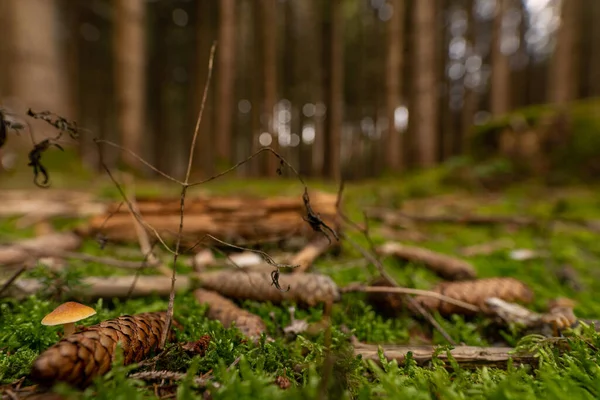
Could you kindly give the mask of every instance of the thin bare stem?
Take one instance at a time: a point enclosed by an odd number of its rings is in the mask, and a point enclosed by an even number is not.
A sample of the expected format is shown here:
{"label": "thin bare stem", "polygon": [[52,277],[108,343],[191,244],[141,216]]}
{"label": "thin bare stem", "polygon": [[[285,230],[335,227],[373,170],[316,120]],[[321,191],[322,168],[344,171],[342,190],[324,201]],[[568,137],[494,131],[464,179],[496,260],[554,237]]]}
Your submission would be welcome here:
{"label": "thin bare stem", "polygon": [[216,48],[216,41],[211,48],[209,59],[208,72],[207,80],[205,85],[199,113],[196,124],[189,155],[188,160],[187,173],[186,171],[185,184],[187,185],[189,182],[189,178],[191,173],[193,161],[196,142],[199,131],[208,92],[209,84],[211,80],[212,76],[214,55]]}
{"label": "thin bare stem", "polygon": [[[344,214],[341,208],[341,202],[345,186],[343,179],[339,187],[337,196],[336,207],[337,212],[344,222],[362,234],[368,242],[371,250],[370,252],[351,239],[348,235],[341,233],[342,236],[369,261],[377,268],[381,276],[394,287],[399,288],[398,284],[392,276],[388,274],[375,249],[375,245],[370,235],[368,215],[363,211],[364,227],[362,227]],[[434,319],[430,312],[423,307],[413,298],[406,294],[403,296],[410,305],[418,312],[452,345],[456,345],[456,343],[443,327]]]}
{"label": "thin bare stem", "polygon": [[178,233],[176,242],[175,251],[173,254],[173,261],[171,281],[171,288],[169,298],[169,302],[166,317],[166,325],[161,338],[159,348],[163,349],[168,338],[174,311],[176,272],[176,266],[179,255],[183,231],[184,218],[185,200],[187,189],[190,187],[189,182],[195,149],[195,145],[199,130],[206,101],[212,73],[216,45],[216,41],[212,46],[209,58],[208,67],[207,79],[199,112],[190,150],[185,180],[182,185],[180,200],[180,220]]}
{"label": "thin bare stem", "polygon": [[97,144],[106,144],[116,148],[127,153],[155,172],[161,175],[167,179],[179,184],[180,185],[184,185],[184,182],[180,181],[177,179],[165,173],[154,166],[145,160],[134,152],[115,143],[104,139],[95,138],[94,141]]}
{"label": "thin bare stem", "polygon": [[280,160],[280,162],[287,166],[295,175],[303,185],[305,189],[308,189],[305,182],[297,170],[286,160],[278,153],[273,149],[269,147],[265,147],[258,150],[254,153],[249,156],[245,159],[237,163],[233,166],[227,169],[220,173],[200,181],[195,182],[188,185],[189,187],[198,185],[203,184],[216,179],[229,173],[234,171],[242,165],[248,162],[260,154],[264,152],[270,152]]}
{"label": "thin bare stem", "polygon": [[420,303],[410,296],[406,295],[406,298],[412,307],[416,309],[420,314],[424,316],[424,317],[451,345],[455,346],[458,344],[453,339],[437,321],[433,317],[430,312],[423,307]]}

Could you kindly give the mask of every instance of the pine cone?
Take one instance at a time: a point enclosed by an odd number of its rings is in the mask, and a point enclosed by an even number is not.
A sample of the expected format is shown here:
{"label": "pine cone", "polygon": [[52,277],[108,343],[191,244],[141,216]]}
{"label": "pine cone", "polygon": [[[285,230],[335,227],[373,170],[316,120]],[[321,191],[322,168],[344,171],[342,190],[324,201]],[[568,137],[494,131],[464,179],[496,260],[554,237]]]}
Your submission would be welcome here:
{"label": "pine cone", "polygon": [[260,301],[270,301],[277,304],[285,300],[291,300],[311,307],[322,302],[327,303],[336,301],[340,298],[338,287],[328,276],[313,273],[281,274],[279,281],[281,288],[285,290],[290,286],[288,291],[278,290],[274,285],[270,274],[257,271],[234,271],[226,270],[198,274],[203,288],[215,291],[226,297],[241,299],[248,299]]}
{"label": "pine cone", "polygon": [[125,365],[140,361],[149,355],[152,351],[157,349],[166,324],[166,312],[161,312],[139,314],[131,316],[127,315],[106,321],[86,328],[82,331],[69,335],[42,353],[34,362],[30,375],[31,379],[43,385],[50,386],[59,381],[68,383],[74,386],[83,387],[89,385],[94,377],[102,375],[108,372],[114,359],[118,342],[122,347]]}
{"label": "pine cone", "polygon": [[205,303],[209,305],[208,318],[219,320],[225,327],[230,327],[234,321],[236,326],[245,336],[252,338],[259,337],[262,333],[266,331],[266,326],[260,317],[238,307],[235,303],[215,292],[198,288],[194,293],[196,300],[200,303]]}
{"label": "pine cone", "polygon": [[[528,303],[533,300],[533,293],[529,287],[517,279],[504,277],[455,282],[442,282],[431,290],[458,300],[478,306],[486,313],[489,309],[484,300],[493,297],[498,298],[508,302],[519,302]],[[463,308],[432,297],[418,296],[415,299],[423,305],[431,310],[438,310],[442,315],[457,314],[474,314]]]}

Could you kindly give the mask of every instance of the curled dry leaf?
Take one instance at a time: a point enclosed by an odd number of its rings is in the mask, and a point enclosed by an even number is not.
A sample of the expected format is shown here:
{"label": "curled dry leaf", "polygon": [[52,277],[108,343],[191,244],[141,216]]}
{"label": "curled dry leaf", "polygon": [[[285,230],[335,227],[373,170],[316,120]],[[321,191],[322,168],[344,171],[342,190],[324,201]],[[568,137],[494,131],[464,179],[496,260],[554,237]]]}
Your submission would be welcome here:
{"label": "curled dry leaf", "polygon": [[77,387],[84,387],[90,384],[93,378],[107,373],[110,369],[116,353],[117,343],[122,347],[124,359],[124,365],[140,361],[157,349],[165,326],[166,312],[156,312],[119,317],[89,327],[80,332],[69,335],[45,351],[35,360],[30,375],[31,379],[40,384],[50,386],[57,382],[65,382]]}
{"label": "curled dry leaf", "polygon": [[[495,297],[508,302],[519,302],[528,303],[533,300],[533,293],[529,287],[517,279],[505,277],[483,279],[457,282],[442,282],[431,290],[458,300],[478,306],[484,312],[489,313],[490,310],[486,303],[486,298]],[[444,315],[455,314],[473,314],[468,310],[432,297],[417,296],[415,299],[428,309],[438,311]]]}
{"label": "curled dry leaf", "polygon": [[313,306],[319,303],[330,303],[338,300],[340,296],[337,285],[327,276],[313,273],[281,274],[279,280],[281,288],[290,290],[284,291],[279,290],[272,285],[273,281],[269,273],[254,271],[217,271],[197,274],[203,288],[215,291],[227,297],[242,299],[248,299],[260,301],[269,301],[273,303],[280,303],[285,300],[294,301],[307,306]]}
{"label": "curled dry leaf", "polygon": [[443,254],[424,248],[409,246],[394,242],[388,242],[379,247],[378,252],[385,255],[392,255],[402,259],[414,262],[422,263],[428,268],[443,278],[450,280],[454,280],[471,279],[476,277],[476,272],[472,265],[467,261]]}
{"label": "curled dry leaf", "polygon": [[237,328],[246,336],[252,338],[259,337],[262,333],[266,331],[266,326],[260,317],[245,310],[239,307],[230,300],[213,291],[201,289],[194,290],[194,296],[199,303],[207,304],[209,308],[208,313],[208,317],[220,321],[225,327],[229,327],[234,323]]}

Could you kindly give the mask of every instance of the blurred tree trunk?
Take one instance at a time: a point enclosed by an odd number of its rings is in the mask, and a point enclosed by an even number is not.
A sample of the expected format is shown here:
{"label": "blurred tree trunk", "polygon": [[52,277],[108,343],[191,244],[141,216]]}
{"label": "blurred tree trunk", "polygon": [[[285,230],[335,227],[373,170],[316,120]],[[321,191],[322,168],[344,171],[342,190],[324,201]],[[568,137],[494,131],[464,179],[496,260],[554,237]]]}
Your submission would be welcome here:
{"label": "blurred tree trunk", "polygon": [[550,69],[550,102],[561,105],[573,100],[577,97],[578,81],[577,79],[579,50],[579,36],[578,31],[580,22],[581,0],[563,0],[561,6],[561,21],[556,40],[556,44]]}
{"label": "blurred tree trunk", "polygon": [[[142,146],[145,129],[145,106],[146,92],[145,87],[146,55],[145,30],[146,4],[144,0],[116,0],[114,4],[114,14],[115,18],[114,31],[114,57],[117,124],[121,139],[121,144],[124,148],[142,156]],[[121,156],[127,166],[138,170],[142,166],[132,155],[122,151]]]}
{"label": "blurred tree trunk", "polygon": [[[253,46],[255,40],[254,36],[253,0],[238,0],[237,4],[239,11],[239,16],[237,24],[236,41],[236,64],[237,62],[235,85],[234,91],[237,102],[234,102],[234,113],[232,116],[235,122],[233,133],[233,159],[236,161],[245,159],[251,154],[253,141],[252,139],[251,110],[246,108],[252,96],[252,92],[253,88],[252,81],[255,76],[254,59],[256,52]],[[235,172],[238,177],[251,176],[251,163],[244,163]]]}
{"label": "blurred tree trunk", "polygon": [[589,13],[589,36],[587,40],[589,44],[586,48],[585,52],[589,58],[589,63],[586,63],[587,67],[587,78],[588,96],[600,96],[600,51],[597,50],[600,45],[600,22],[600,2],[596,1],[591,1]]}
{"label": "blurred tree trunk", "polygon": [[325,27],[327,41],[325,45],[326,65],[324,72],[325,85],[327,89],[327,98],[326,132],[324,170],[326,176],[337,181],[341,179],[341,159],[340,155],[341,145],[341,133],[343,121],[344,87],[344,68],[343,15],[342,0],[330,0],[329,17]]}
{"label": "blurred tree trunk", "polygon": [[[293,109],[292,132],[302,136],[303,123],[312,120],[303,115],[303,105],[313,103],[317,100],[320,87],[318,77],[318,68],[315,68],[316,60],[319,60],[320,46],[318,31],[318,19],[316,14],[315,0],[288,1],[291,13],[290,23],[292,27],[292,35],[293,85],[292,101]],[[304,144],[301,140],[297,148],[299,163],[299,172],[306,176],[310,175],[313,161],[311,151],[313,146]]]}
{"label": "blurred tree trunk", "polygon": [[[277,69],[277,24],[276,15],[277,5],[276,0],[260,0],[262,13],[262,35],[263,57],[262,64],[263,100],[262,111],[264,132],[270,133],[272,140],[270,147],[277,151],[278,147],[278,143],[277,134],[274,129],[275,125],[273,120],[277,117],[274,113],[277,97],[278,90],[277,85],[278,80]],[[266,175],[271,177],[276,175],[277,166],[279,162],[275,156],[271,154],[267,154],[266,171]]]}
{"label": "blurred tree trunk", "polygon": [[438,120],[438,103],[437,96],[438,90],[436,56],[436,13],[435,0],[420,0],[414,3],[414,36],[415,40],[413,58],[414,88],[414,103],[412,108],[411,123],[414,128],[412,132],[415,138],[417,147],[416,162],[419,167],[427,167],[434,166],[437,160],[438,146],[437,124]]}
{"label": "blurred tree trunk", "polygon": [[235,57],[236,45],[235,40],[236,18],[236,0],[221,0],[219,3],[219,25],[216,73],[217,80],[216,85],[216,150],[218,158],[228,164],[231,162],[232,145],[231,141],[232,131],[232,122],[234,105],[235,61]]}
{"label": "blurred tree trunk", "polygon": [[[216,38],[214,32],[216,27],[214,22],[215,8],[215,3],[210,1],[200,1],[196,3],[197,11],[196,36],[196,64],[195,83],[193,93],[194,100],[193,103],[195,106],[192,111],[195,121],[198,116],[202,102],[203,93],[206,85],[209,85],[206,102],[202,117],[195,151],[197,163],[201,172],[201,177],[206,178],[213,175],[215,171],[214,142],[214,92],[215,82],[207,82],[209,56],[211,48],[213,43]],[[213,79],[216,74],[213,66]],[[218,47],[217,52],[221,50]]]}
{"label": "blurred tree trunk", "polygon": [[[5,74],[3,92],[4,98],[3,105],[22,115],[31,107],[34,111],[49,110],[67,118],[72,118],[66,53],[59,36],[59,3],[55,0],[25,0],[11,1],[1,0],[3,16],[0,28],[0,36],[3,42],[0,63]],[[36,136],[36,140],[40,140],[42,136],[55,135],[56,131],[41,121],[30,121]],[[13,142],[31,143],[27,136],[21,134],[21,137],[15,136]]]}
{"label": "blurred tree trunk", "polygon": [[[463,90],[463,85],[458,79],[449,77],[447,70],[449,64],[447,55],[453,35],[450,31],[448,19],[445,10],[449,10],[451,5],[451,0],[436,0],[436,7],[437,7],[435,28],[436,26],[435,54],[436,58],[435,62],[438,79],[438,118],[437,133],[439,144],[439,150],[440,160],[444,161],[452,155],[452,149],[457,133],[456,125],[458,118],[458,103],[457,99]],[[464,58],[459,61],[464,63]]]}
{"label": "blurred tree trunk", "polygon": [[[13,29],[11,25],[11,20],[8,16],[9,6],[9,2],[5,1],[0,1],[0,37],[8,37],[11,33]],[[9,79],[8,75],[9,69],[9,61],[0,62],[0,107],[3,103],[3,97],[7,95],[9,84]],[[10,60],[10,41],[6,40],[0,40],[0,60]]]}
{"label": "blurred tree trunk", "polygon": [[510,69],[508,57],[502,51],[502,42],[504,21],[509,5],[509,0],[498,0],[496,4],[496,11],[493,22],[491,57],[492,61],[491,72],[491,112],[493,116],[497,116],[507,113],[510,109],[510,101],[511,97],[510,90]]}
{"label": "blurred tree trunk", "polygon": [[[464,100],[461,119],[461,137],[458,152],[463,153],[469,148],[470,134],[474,120],[474,116],[478,108],[479,98],[479,94],[475,85],[475,79],[468,71],[465,76],[464,86]],[[467,0],[467,28],[466,33],[467,53],[467,57],[477,55],[476,50],[476,44],[474,10],[474,0]]]}
{"label": "blurred tree trunk", "polygon": [[388,23],[387,76],[387,114],[388,124],[386,146],[386,166],[394,171],[402,170],[403,165],[403,153],[401,137],[401,132],[397,129],[395,121],[395,111],[400,105],[402,68],[403,60],[404,7],[404,0],[392,0],[391,4],[393,8],[392,16]]}

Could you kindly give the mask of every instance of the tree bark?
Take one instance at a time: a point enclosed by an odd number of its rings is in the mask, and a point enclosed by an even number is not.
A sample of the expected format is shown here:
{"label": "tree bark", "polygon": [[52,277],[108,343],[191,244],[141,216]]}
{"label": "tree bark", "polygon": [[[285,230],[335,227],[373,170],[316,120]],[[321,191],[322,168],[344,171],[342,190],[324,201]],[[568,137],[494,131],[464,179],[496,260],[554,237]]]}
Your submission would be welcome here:
{"label": "tree bark", "polygon": [[[278,79],[277,72],[277,30],[276,11],[277,5],[276,0],[261,0],[262,21],[263,69],[263,110],[262,114],[264,117],[264,132],[268,132],[271,136],[272,140],[270,147],[277,149],[278,145],[277,134],[274,129],[274,120],[276,117],[274,111],[277,100],[277,95],[278,91],[277,84]],[[278,163],[278,161],[272,154],[267,155],[266,172],[266,176],[275,176]]]}
{"label": "tree bark", "polygon": [[387,167],[394,171],[402,170],[403,165],[403,153],[401,137],[401,132],[396,128],[395,119],[395,110],[400,106],[401,84],[403,57],[404,7],[404,0],[392,0],[393,12],[392,16],[388,23],[388,27],[387,74],[387,113],[388,123],[386,151],[386,161]]}
{"label": "tree bark", "polygon": [[437,94],[438,90],[437,73],[435,52],[436,28],[435,30],[436,14],[435,0],[420,0],[413,5],[414,17],[414,35],[415,39],[414,48],[414,102],[411,119],[414,127],[413,133],[415,137],[417,150],[416,162],[419,167],[430,167],[436,164],[438,157],[438,138],[437,134],[438,110]]}
{"label": "tree bark", "polygon": [[328,63],[325,73],[326,73],[327,100],[326,131],[324,172],[326,176],[337,181],[341,179],[341,133],[343,121],[344,95],[343,82],[344,84],[344,54],[343,31],[343,12],[341,0],[332,0],[330,4],[330,9],[329,22],[326,27],[328,35],[327,51]]}
{"label": "tree bark", "polygon": [[580,0],[563,0],[561,7],[561,21],[556,40],[556,45],[550,70],[550,102],[559,105],[563,105],[573,100],[577,97],[578,84],[577,86],[579,47],[579,38],[578,31],[580,18],[579,17],[581,6]]}
{"label": "tree bark", "polygon": [[496,4],[496,13],[493,22],[492,56],[491,85],[491,112],[493,116],[498,116],[507,113],[510,109],[510,100],[511,96],[510,91],[510,70],[508,57],[502,51],[503,21],[509,6],[509,0],[499,0]]}
{"label": "tree bark", "polygon": [[[121,146],[141,156],[142,146],[145,129],[145,101],[146,97],[145,82],[146,62],[145,39],[145,0],[118,0],[114,2],[115,10],[115,24],[113,40],[115,59],[114,63],[116,86],[116,108],[118,129],[121,137]],[[142,165],[132,155],[122,151],[121,156],[126,165],[137,170]]]}
{"label": "tree bark", "polygon": [[221,0],[219,3],[219,24],[217,58],[217,71],[216,94],[217,100],[216,127],[215,131],[216,137],[216,150],[219,161],[231,162],[231,146],[232,122],[234,103],[235,63],[236,0]]}

